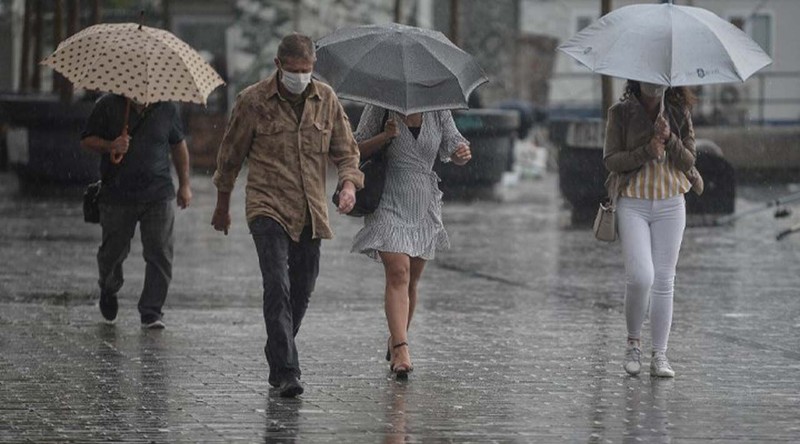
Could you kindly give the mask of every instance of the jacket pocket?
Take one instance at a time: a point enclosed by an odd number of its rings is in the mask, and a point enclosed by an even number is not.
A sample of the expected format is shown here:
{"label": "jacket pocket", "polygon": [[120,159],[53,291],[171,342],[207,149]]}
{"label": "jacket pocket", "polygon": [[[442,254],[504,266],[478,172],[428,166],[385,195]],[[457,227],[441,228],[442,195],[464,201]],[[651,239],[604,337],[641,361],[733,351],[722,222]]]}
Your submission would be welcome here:
{"label": "jacket pocket", "polygon": [[325,153],[329,152],[329,147],[331,140],[331,128],[328,128],[324,122],[314,122],[312,126],[308,130],[310,134],[308,146],[303,148],[310,152]]}
{"label": "jacket pocket", "polygon": [[256,127],[256,134],[259,136],[264,136],[268,137],[277,135],[286,131],[284,128],[274,122],[267,122],[265,123],[259,123]]}

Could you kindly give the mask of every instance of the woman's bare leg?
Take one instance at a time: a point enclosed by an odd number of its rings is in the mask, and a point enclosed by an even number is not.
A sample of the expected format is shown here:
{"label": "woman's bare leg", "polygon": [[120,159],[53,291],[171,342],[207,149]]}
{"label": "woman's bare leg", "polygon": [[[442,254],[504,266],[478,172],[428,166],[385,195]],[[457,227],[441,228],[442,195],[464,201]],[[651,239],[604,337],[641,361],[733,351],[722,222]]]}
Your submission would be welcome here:
{"label": "woman's bare leg", "polygon": [[410,329],[411,321],[417,304],[418,296],[418,284],[420,280],[426,264],[426,260],[419,258],[410,258],[410,279],[408,289],[409,300],[408,321],[407,329]]}
{"label": "woman's bare leg", "polygon": [[385,271],[385,311],[392,344],[392,367],[404,365],[410,368],[411,364],[410,356],[407,345],[395,348],[397,344],[407,343],[407,330],[409,319],[409,306],[410,260],[409,256],[399,253],[379,252]]}

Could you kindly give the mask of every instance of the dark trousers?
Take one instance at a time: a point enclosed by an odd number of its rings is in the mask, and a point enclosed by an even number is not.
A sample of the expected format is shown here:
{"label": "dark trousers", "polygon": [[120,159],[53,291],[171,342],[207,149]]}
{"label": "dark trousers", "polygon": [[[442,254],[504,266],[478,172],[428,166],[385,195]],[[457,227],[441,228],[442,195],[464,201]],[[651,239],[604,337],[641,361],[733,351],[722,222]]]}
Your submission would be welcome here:
{"label": "dark trousers", "polygon": [[100,222],[102,229],[102,242],[97,255],[99,274],[99,286],[102,295],[116,295],[123,285],[123,263],[130,250],[130,242],[134,235],[137,223],[139,224],[144,258],[146,265],[144,286],[139,300],[138,307],[142,320],[160,319],[162,315],[161,308],[165,302],[172,273],[174,213],[173,201],[171,199],[152,203],[134,204],[100,204]]}
{"label": "dark trousers", "polygon": [[274,383],[279,383],[287,374],[293,374],[299,377],[301,373],[295,339],[305,313],[319,273],[320,239],[312,239],[311,227],[306,227],[303,231],[299,242],[294,242],[280,224],[268,217],[256,217],[249,224],[258,255],[263,281],[263,313],[266,327],[267,337],[265,352],[270,370],[269,380]]}

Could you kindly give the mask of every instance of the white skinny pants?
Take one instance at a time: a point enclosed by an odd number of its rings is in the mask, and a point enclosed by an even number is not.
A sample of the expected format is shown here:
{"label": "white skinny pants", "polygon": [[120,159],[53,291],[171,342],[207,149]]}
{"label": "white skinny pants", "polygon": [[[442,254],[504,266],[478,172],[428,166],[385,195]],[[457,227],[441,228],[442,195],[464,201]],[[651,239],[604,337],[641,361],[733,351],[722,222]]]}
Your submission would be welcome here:
{"label": "white skinny pants", "polygon": [[686,222],[685,199],[682,194],[667,199],[655,200],[620,197],[617,203],[618,231],[624,256],[626,280],[625,301],[625,309],[628,337],[640,339],[642,326],[649,306],[652,343],[653,351],[666,352],[672,319],[674,283],[678,258]]}

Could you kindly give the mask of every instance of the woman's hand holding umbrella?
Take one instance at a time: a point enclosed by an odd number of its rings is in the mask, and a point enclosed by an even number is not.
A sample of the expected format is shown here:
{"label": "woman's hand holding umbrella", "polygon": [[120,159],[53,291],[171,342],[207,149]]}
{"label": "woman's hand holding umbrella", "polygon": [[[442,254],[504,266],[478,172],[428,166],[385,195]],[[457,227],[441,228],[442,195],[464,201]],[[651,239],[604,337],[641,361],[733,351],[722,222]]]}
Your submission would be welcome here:
{"label": "woman's hand holding umbrella", "polygon": [[392,140],[399,135],[399,128],[394,118],[389,118],[386,122],[383,131],[388,140]]}
{"label": "woman's hand holding umbrella", "polygon": [[667,141],[668,141],[670,134],[670,129],[668,121],[661,115],[659,115],[654,125],[654,133],[649,143],[646,148],[646,150],[652,157],[657,159],[659,162],[663,160]]}
{"label": "woman's hand holding umbrella", "polygon": [[660,134],[657,131],[652,137],[646,148],[646,150],[650,156],[660,161],[663,157],[665,152],[665,145],[663,140]]}
{"label": "woman's hand holding umbrella", "polygon": [[669,122],[662,116],[664,115],[659,115],[655,123],[655,132],[661,139],[665,143],[667,142],[670,136],[670,127]]}

